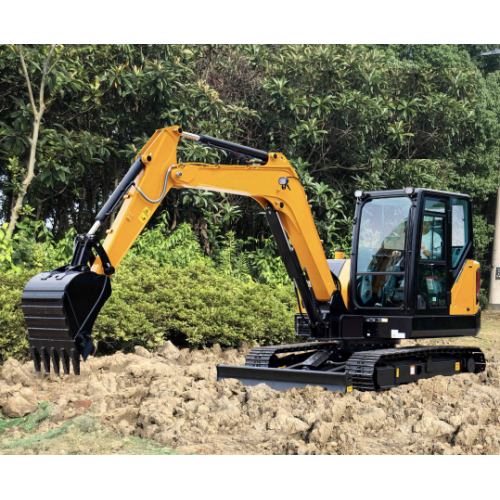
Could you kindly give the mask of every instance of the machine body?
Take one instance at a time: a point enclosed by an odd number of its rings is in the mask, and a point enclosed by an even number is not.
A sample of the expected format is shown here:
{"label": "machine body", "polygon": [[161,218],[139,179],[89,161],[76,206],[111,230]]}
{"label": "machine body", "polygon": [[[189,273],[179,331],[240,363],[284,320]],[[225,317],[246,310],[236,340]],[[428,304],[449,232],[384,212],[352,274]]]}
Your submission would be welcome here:
{"label": "machine body", "polygon": [[[110,278],[169,190],[187,188],[230,193],[252,197],[262,206],[297,297],[296,333],[309,342],[297,344],[256,348],[248,355],[245,367],[218,366],[218,378],[238,378],[246,384],[267,383],[278,389],[317,384],[332,390],[377,390],[435,375],[449,375],[463,371],[479,372],[485,369],[484,355],[478,348],[442,346],[397,348],[401,340],[477,335],[480,328],[479,285],[479,264],[472,259],[472,201],[467,195],[422,189],[370,192],[357,191],[352,253],[348,259],[339,250],[332,261],[326,258],[305,193],[296,172],[283,154],[266,152],[214,138],[185,132],[179,126],[157,130],[142,149],[129,171],[100,211],[94,224],[87,234],[78,236],[72,261],[68,266],[36,276],[26,286],[23,296],[23,306],[35,368],[50,371],[50,362],[58,374],[61,361],[66,374],[71,360],[78,374],[80,356],[86,359],[92,349],[91,330],[98,312],[111,293]],[[242,161],[243,165],[213,165],[201,163],[178,163],[177,144],[181,137],[233,153]],[[121,207],[101,246],[96,234],[121,202]]]}

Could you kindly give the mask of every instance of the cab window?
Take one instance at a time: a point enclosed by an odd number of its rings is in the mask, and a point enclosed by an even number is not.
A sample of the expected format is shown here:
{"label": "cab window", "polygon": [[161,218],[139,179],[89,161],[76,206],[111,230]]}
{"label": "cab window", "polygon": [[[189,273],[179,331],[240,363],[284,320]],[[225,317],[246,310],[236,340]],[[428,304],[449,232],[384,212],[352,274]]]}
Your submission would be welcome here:
{"label": "cab window", "polygon": [[361,217],[359,236],[357,272],[398,272],[403,271],[403,264],[405,253],[406,228],[411,202],[406,196],[396,198],[385,198],[370,200],[364,205]]}
{"label": "cab window", "polygon": [[425,215],[423,219],[420,252],[420,256],[421,260],[435,260],[440,261],[444,260],[444,218]]}
{"label": "cab window", "polygon": [[428,197],[425,201],[425,205],[424,210],[428,212],[445,213],[445,202],[441,200],[432,199]]}
{"label": "cab window", "polygon": [[454,197],[452,205],[452,268],[455,269],[460,261],[463,254],[470,240],[469,221],[468,200],[455,198]]}
{"label": "cab window", "polygon": [[417,276],[417,289],[419,297],[418,308],[428,312],[432,310],[440,314],[439,310],[444,311],[446,307],[446,255],[445,251],[447,202],[442,200],[426,198],[420,232],[419,262]]}
{"label": "cab window", "polygon": [[404,304],[404,295],[407,224],[411,206],[411,200],[406,197],[392,197],[369,200],[365,203],[362,209],[359,232],[355,290],[357,303],[360,307],[375,308],[401,308]]}

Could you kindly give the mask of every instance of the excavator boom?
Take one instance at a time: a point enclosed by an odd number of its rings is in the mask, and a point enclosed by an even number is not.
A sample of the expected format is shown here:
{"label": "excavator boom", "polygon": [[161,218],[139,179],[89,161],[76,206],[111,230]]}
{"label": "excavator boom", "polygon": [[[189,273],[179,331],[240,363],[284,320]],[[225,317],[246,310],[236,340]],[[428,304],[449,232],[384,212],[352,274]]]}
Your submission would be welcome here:
{"label": "excavator boom", "polygon": [[[51,363],[57,374],[62,363],[65,374],[69,372],[70,360],[78,374],[80,355],[85,359],[93,349],[91,330],[98,313],[111,293],[110,278],[171,188],[190,188],[243,195],[255,199],[264,209],[287,269],[310,320],[310,328],[318,329],[322,319],[317,303],[330,300],[335,287],[305,193],[297,174],[284,155],[280,153],[268,153],[207,136],[187,133],[177,126],[157,130],[138,154],[136,160],[101,210],[88,234],[77,236],[72,262],[67,266],[35,276],[26,286],[22,301],[25,318],[28,329],[31,352],[37,371],[43,366],[49,372]],[[177,145],[181,137],[236,154],[244,161],[244,165],[214,165],[202,163],[177,163]],[[97,233],[121,202],[121,207],[101,246]]]}
{"label": "excavator boom", "polygon": [[[103,244],[112,265],[116,268],[128,251],[170,189],[188,188],[236,194],[254,198],[266,211],[269,207],[277,213],[302,266],[306,269],[317,300],[322,301],[329,300],[335,287],[305,193],[297,174],[284,155],[280,153],[268,153],[210,138],[204,142],[217,147],[235,147],[249,154],[259,155],[261,161],[266,154],[265,164],[254,163],[247,165],[213,165],[201,163],[177,163],[176,156],[177,145],[181,135],[194,140],[206,137],[185,133],[178,127],[171,127],[157,131],[138,154],[145,166],[141,168],[132,186],[124,196],[125,200]],[[113,204],[108,201],[109,210],[105,206],[97,218],[102,224],[109,215]],[[103,274],[102,264],[98,258],[91,269],[98,274]],[[121,196],[120,186],[116,189]]]}

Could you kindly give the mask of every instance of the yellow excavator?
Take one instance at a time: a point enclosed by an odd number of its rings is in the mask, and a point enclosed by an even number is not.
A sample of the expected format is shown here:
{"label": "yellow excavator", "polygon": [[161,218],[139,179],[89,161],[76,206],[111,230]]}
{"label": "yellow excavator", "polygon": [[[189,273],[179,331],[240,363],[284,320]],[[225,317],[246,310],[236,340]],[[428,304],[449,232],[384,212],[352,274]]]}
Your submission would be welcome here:
{"label": "yellow excavator", "polygon": [[[97,315],[111,293],[111,276],[170,189],[190,188],[250,196],[262,206],[297,297],[296,332],[305,342],[295,344],[254,348],[248,355],[244,366],[217,366],[217,379],[235,378],[248,385],[265,383],[278,390],[313,385],[348,392],[352,390],[380,390],[438,375],[451,375],[463,372],[477,373],[485,370],[485,357],[479,348],[447,345],[417,346],[399,346],[401,341],[478,335],[480,328],[479,286],[480,280],[479,263],[473,260],[472,200],[468,195],[408,187],[400,190],[369,192],[355,191],[356,209],[353,221],[353,245],[349,260],[338,250],[334,260],[326,258],[303,187],[294,169],[283,154],[258,150],[208,136],[191,134],[175,126],[157,130],[137,156],[135,162],[101,210],[88,233],[76,236],[73,258],[69,265],[33,277],[23,290],[22,305],[35,369],[59,373],[61,364],[65,374],[80,373],[80,359],[86,360],[93,349],[91,331]],[[232,153],[241,160],[242,165],[230,165],[177,162],[177,146],[181,138]],[[121,202],[121,207],[102,245],[96,235]]]}

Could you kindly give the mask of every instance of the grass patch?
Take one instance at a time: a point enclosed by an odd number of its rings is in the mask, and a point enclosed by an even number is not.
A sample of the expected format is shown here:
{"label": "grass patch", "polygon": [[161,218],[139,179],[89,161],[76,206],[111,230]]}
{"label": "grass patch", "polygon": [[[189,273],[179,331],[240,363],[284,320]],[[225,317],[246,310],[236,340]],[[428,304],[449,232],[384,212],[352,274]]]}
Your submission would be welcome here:
{"label": "grass patch", "polygon": [[[59,428],[50,430],[42,434],[33,434],[33,430],[43,421],[40,416],[36,418],[13,419],[9,421],[0,421],[0,423],[17,421],[17,425],[32,434],[18,439],[6,440],[0,443],[0,454],[41,454],[45,455],[74,454],[99,455],[107,454],[140,455],[178,455],[182,454],[151,440],[133,436],[125,437],[104,426],[95,414],[89,413],[65,421]],[[51,411],[48,406],[42,412]]]}

